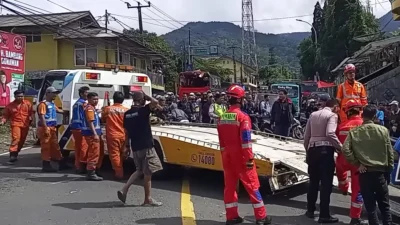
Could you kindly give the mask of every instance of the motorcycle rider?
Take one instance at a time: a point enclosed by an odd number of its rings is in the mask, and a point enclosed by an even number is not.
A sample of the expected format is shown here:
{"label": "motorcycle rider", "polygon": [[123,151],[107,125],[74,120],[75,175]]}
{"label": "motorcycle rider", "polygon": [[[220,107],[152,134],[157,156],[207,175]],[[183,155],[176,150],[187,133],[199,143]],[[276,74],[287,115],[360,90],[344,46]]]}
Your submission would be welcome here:
{"label": "motorcycle rider", "polygon": [[[360,192],[359,175],[358,168],[348,163],[342,153],[339,153],[336,162],[336,172],[339,184],[340,189],[344,195],[347,195],[349,187],[348,172],[349,170],[351,173],[351,190],[352,188],[351,201],[350,216],[351,218],[350,225],[364,225],[369,224],[364,221],[360,219],[361,214],[363,205],[363,199]],[[337,131],[337,135],[341,143],[343,144],[348,134],[349,130],[355,127],[362,125],[363,121],[360,115],[363,106],[360,101],[352,99],[348,101],[343,109],[347,116],[347,120],[339,125]]]}
{"label": "motorcycle rider", "polygon": [[233,84],[228,90],[230,108],[222,116],[218,122],[217,128],[221,150],[224,173],[224,180],[225,184],[224,193],[224,200],[226,212],[226,224],[230,225],[242,223],[243,219],[238,215],[238,198],[236,188],[239,179],[240,179],[250,197],[254,210],[256,220],[256,224],[261,225],[271,224],[271,219],[267,216],[266,209],[264,205],[262,197],[259,191],[260,184],[258,178],[251,145],[251,121],[248,115],[242,112],[240,108],[244,100],[245,92],[242,87]]}

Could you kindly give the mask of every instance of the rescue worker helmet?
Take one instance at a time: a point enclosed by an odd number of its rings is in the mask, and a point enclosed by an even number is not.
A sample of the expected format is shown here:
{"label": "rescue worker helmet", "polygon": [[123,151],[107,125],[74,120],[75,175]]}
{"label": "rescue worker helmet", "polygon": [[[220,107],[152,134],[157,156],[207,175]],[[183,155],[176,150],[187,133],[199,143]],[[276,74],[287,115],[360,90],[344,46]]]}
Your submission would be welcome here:
{"label": "rescue worker helmet", "polygon": [[228,88],[227,93],[228,97],[239,98],[237,99],[245,97],[245,90],[241,87],[238,85],[232,85]]}
{"label": "rescue worker helmet", "polygon": [[344,110],[346,112],[350,111],[352,109],[361,110],[362,106],[363,107],[361,103],[360,102],[360,101],[352,99],[350,99],[350,100],[346,102]]}
{"label": "rescue worker helmet", "polygon": [[344,73],[351,72],[355,72],[356,70],[356,68],[354,64],[347,64],[344,68]]}

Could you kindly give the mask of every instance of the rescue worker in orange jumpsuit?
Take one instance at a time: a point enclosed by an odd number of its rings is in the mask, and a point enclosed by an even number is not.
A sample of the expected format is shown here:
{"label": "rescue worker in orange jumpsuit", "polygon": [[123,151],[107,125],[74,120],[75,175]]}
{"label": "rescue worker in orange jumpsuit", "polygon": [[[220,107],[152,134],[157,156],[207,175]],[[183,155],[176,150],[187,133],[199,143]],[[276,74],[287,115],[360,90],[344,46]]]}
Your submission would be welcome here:
{"label": "rescue worker in orange jumpsuit", "polygon": [[346,113],[344,111],[346,103],[351,99],[357,100],[360,101],[363,106],[367,105],[367,96],[365,88],[361,83],[355,80],[355,76],[356,68],[353,64],[347,64],[344,69],[344,75],[346,79],[345,81],[338,86],[337,95],[336,97],[340,104],[341,111],[340,109],[339,117],[341,122],[345,122],[347,119]]}
{"label": "rescue worker in orange jumpsuit", "polygon": [[0,123],[3,124],[8,120],[10,121],[11,129],[11,136],[12,140],[9,149],[10,155],[9,164],[14,164],[18,159],[18,155],[25,142],[27,136],[29,131],[29,127],[32,121],[33,110],[32,105],[28,100],[24,100],[24,94],[21,90],[14,91],[15,100],[6,106],[6,107],[3,111],[3,117]]}
{"label": "rescue worker in orange jumpsuit", "polygon": [[84,87],[79,88],[78,92],[80,97],[73,106],[72,116],[72,120],[70,125],[72,134],[74,139],[75,149],[75,168],[78,174],[86,174],[87,154],[87,150],[88,146],[85,140],[82,136],[81,131],[82,125],[85,118],[84,109],[87,104],[87,95],[90,87],[82,86]]}
{"label": "rescue worker in orange jumpsuit", "polygon": [[100,181],[104,179],[99,175],[97,170],[100,169],[103,158],[104,152],[101,151],[101,145],[102,139],[101,141],[102,130],[101,130],[99,113],[97,111],[95,107],[97,106],[99,98],[97,93],[92,92],[87,94],[88,104],[85,108],[85,119],[81,130],[82,134],[88,145],[87,158],[87,179],[94,181]]}
{"label": "rescue worker in orange jumpsuit", "polygon": [[56,97],[59,92],[56,88],[52,87],[48,87],[46,90],[45,100],[41,101],[37,107],[37,111],[39,119],[37,131],[37,134],[40,140],[41,149],[42,167],[42,172],[57,172],[57,169],[53,168],[50,163],[50,160],[57,161],[59,162],[59,170],[65,170],[71,168],[67,165],[66,158],[63,158],[60,149],[57,136],[57,113],[65,113],[55,105],[54,101]]}
{"label": "rescue worker in orange jumpsuit", "polygon": [[[350,224],[353,225],[364,225],[369,224],[364,221],[360,219],[363,205],[363,199],[360,192],[359,175],[358,168],[348,163],[342,153],[339,153],[336,162],[336,172],[339,184],[339,187],[343,194],[347,195],[349,187],[348,172],[349,170],[351,173],[351,202],[350,215],[351,219]],[[338,127],[337,131],[337,135],[341,143],[344,143],[349,131],[353,128],[362,125],[363,121],[360,115],[363,105],[357,100],[351,99],[346,102],[346,104],[344,107],[344,111],[347,116],[347,121],[341,123]]]}
{"label": "rescue worker in orange jumpsuit", "polygon": [[229,98],[230,108],[222,116],[219,120],[217,127],[223,163],[225,188],[224,189],[224,200],[226,212],[226,225],[238,224],[244,222],[238,213],[238,198],[236,190],[237,183],[240,180],[248,193],[253,206],[256,220],[256,224],[262,225],[267,224],[271,224],[271,219],[267,216],[266,209],[264,205],[262,197],[259,191],[260,184],[258,178],[251,145],[251,120],[248,115],[241,111],[241,107],[243,103],[245,95],[244,89],[237,85],[232,85],[228,90],[227,94]]}
{"label": "rescue worker in orange jumpsuit", "polygon": [[124,98],[124,94],[118,91],[113,94],[113,105],[104,108],[102,114],[102,119],[106,124],[106,139],[107,147],[110,159],[115,175],[115,179],[123,179],[123,158],[124,160],[123,153],[125,150],[125,130],[123,124],[123,120],[125,112],[130,109],[122,105]]}

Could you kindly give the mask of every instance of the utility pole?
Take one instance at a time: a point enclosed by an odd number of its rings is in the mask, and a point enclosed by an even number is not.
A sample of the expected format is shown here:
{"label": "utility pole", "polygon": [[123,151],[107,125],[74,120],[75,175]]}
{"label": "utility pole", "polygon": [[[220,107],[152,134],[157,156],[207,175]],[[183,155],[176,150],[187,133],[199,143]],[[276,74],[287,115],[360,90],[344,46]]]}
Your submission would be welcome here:
{"label": "utility pole", "polygon": [[105,28],[106,34],[108,31],[109,17],[108,10],[105,10]]}
{"label": "utility pole", "polygon": [[[110,23],[109,19],[109,15],[108,10],[105,10],[105,32],[108,33],[108,24]],[[108,48],[109,47],[108,44],[105,44],[106,51],[105,49],[106,64],[107,63],[111,62],[110,61],[109,59]]]}
{"label": "utility pole", "polygon": [[125,2],[127,6],[128,9],[137,9],[138,11],[139,28],[141,35],[143,32],[143,28],[142,15],[141,10],[142,8],[146,8],[151,7],[151,3],[152,2],[148,1],[148,5],[143,6],[138,0],[137,2],[138,6],[131,6],[130,3],[126,2]]}
{"label": "utility pole", "polygon": [[188,39],[188,64],[190,65],[192,63],[191,48],[191,29],[189,26]]}
{"label": "utility pole", "polygon": [[239,47],[233,46],[232,46],[228,48],[232,49],[232,54],[233,64],[234,70],[233,68],[234,72],[234,82],[236,85],[237,81],[237,75],[236,66],[235,53],[235,49]]}

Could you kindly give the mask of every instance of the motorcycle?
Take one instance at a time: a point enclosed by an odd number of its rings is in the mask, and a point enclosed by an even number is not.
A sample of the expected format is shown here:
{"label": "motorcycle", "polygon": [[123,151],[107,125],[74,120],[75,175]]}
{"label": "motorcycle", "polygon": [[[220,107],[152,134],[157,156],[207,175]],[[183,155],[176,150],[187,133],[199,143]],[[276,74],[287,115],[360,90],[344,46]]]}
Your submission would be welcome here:
{"label": "motorcycle", "polygon": [[300,121],[295,118],[290,128],[290,136],[297,139],[303,140],[305,131],[304,133],[305,125],[304,128],[303,128]]}

